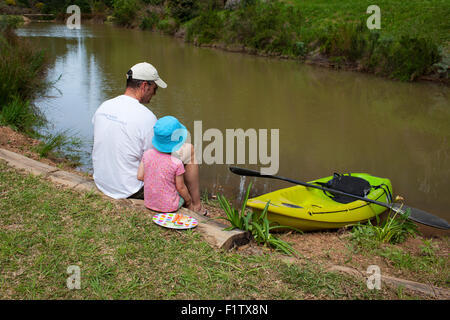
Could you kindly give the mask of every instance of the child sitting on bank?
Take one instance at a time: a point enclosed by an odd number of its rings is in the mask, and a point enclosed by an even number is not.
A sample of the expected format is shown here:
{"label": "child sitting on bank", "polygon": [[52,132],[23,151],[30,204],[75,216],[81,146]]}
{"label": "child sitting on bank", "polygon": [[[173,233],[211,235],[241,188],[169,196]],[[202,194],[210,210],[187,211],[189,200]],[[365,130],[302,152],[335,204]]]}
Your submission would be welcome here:
{"label": "child sitting on bank", "polygon": [[184,143],[187,136],[187,129],[175,117],[169,116],[158,119],[154,127],[154,135],[152,140],[153,148],[144,152],[138,171],[137,179],[144,181],[144,203],[146,207],[152,210],[162,212],[173,212],[179,210],[183,204],[188,208],[192,210],[192,200],[189,192],[184,182],[184,166],[181,160],[170,154],[179,150]]}

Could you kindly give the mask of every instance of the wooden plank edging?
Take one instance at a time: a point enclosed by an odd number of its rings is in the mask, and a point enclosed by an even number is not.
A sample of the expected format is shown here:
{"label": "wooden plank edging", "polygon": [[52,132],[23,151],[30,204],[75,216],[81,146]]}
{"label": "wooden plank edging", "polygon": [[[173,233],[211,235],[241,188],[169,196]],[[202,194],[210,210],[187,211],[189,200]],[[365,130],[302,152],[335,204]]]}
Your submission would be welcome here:
{"label": "wooden plank edging", "polygon": [[[443,288],[438,287],[417,282],[388,276],[381,274],[381,282],[387,285],[397,287],[397,288],[402,287],[409,290],[417,292],[439,299],[443,299],[448,300],[450,297],[450,290]],[[334,272],[342,272],[354,276],[358,278],[367,280],[367,274],[364,273],[356,269],[348,267],[336,265],[334,265],[327,269],[327,271]]]}

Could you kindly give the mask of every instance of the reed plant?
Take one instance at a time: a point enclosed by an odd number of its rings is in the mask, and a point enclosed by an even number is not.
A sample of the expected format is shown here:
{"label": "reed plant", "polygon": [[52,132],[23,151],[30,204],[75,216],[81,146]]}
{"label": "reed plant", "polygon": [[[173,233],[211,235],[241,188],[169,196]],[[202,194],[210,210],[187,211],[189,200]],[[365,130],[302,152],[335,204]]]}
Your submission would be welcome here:
{"label": "reed plant", "polygon": [[36,125],[45,123],[44,118],[37,108],[27,100],[24,100],[15,94],[7,103],[0,107],[0,125],[4,125],[9,126],[14,130],[30,134],[34,133],[32,128]]}
{"label": "reed plant", "polygon": [[409,236],[415,236],[418,232],[417,225],[408,219],[410,212],[408,209],[404,214],[399,214],[396,211],[392,216],[392,211],[389,212],[387,219],[381,222],[378,216],[376,216],[377,224],[373,225],[369,220],[367,224],[359,223],[352,228],[352,240],[362,244],[369,242],[376,243],[374,244],[386,243],[395,244],[404,242]]}
{"label": "reed plant", "polygon": [[70,165],[74,167],[79,166],[81,157],[80,154],[80,150],[83,144],[82,140],[68,130],[64,130],[59,132],[54,133],[50,133],[43,136],[40,143],[35,147],[35,151],[39,154],[39,156],[44,158],[63,159]]}
{"label": "reed plant", "polygon": [[219,204],[226,213],[227,217],[220,217],[217,219],[223,219],[230,222],[231,226],[224,229],[226,230],[239,229],[250,232],[253,238],[256,242],[265,246],[269,246],[288,255],[297,255],[298,253],[289,243],[274,236],[271,231],[275,229],[290,229],[301,233],[302,231],[289,226],[273,225],[270,222],[267,217],[268,209],[270,204],[270,200],[261,213],[258,213],[250,210],[246,210],[246,205],[252,184],[250,183],[247,189],[245,197],[240,211],[229,204],[229,201],[222,195],[218,195]]}
{"label": "reed plant", "polygon": [[18,19],[6,18],[0,18],[0,125],[8,125],[17,130],[30,135],[34,133],[34,128],[43,124],[44,119],[35,106],[30,102],[40,94],[43,94],[51,84],[45,80],[45,74],[48,67],[48,57],[43,50],[31,44],[24,39],[17,37],[14,30],[19,24]]}

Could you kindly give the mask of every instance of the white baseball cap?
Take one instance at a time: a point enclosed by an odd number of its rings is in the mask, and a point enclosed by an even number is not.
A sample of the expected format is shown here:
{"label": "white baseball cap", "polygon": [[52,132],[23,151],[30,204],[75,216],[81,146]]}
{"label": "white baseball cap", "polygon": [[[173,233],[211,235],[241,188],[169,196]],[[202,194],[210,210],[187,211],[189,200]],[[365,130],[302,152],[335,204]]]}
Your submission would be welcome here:
{"label": "white baseball cap", "polygon": [[127,78],[130,78],[138,80],[153,81],[160,87],[162,88],[166,88],[167,84],[160,78],[156,69],[154,66],[148,63],[144,62],[135,65],[131,67],[131,75],[127,74]]}

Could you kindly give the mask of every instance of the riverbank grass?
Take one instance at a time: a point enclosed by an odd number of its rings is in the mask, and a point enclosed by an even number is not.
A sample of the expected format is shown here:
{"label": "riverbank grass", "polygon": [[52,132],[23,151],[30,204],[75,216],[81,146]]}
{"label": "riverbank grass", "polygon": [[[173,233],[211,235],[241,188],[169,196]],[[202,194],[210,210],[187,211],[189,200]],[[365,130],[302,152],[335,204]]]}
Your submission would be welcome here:
{"label": "riverbank grass", "polygon": [[44,118],[38,110],[31,102],[34,98],[46,91],[51,84],[45,80],[45,74],[47,70],[49,61],[47,56],[43,50],[32,45],[27,41],[16,36],[14,30],[20,24],[21,20],[14,16],[10,17],[0,17],[0,125],[7,125],[18,131],[23,132],[29,135],[36,135],[36,127],[42,126],[45,122]]}
{"label": "riverbank grass", "polygon": [[50,62],[48,54],[40,48],[32,44],[26,39],[17,36],[14,31],[23,21],[21,17],[15,16],[0,16],[0,126],[7,126],[32,138],[40,139],[41,143],[34,148],[41,157],[48,157],[64,159],[67,164],[73,167],[80,166],[80,149],[83,142],[73,134],[67,131],[43,134],[42,130],[47,124],[45,117],[33,103],[34,99],[45,94],[48,89],[55,84],[46,80],[46,75]]}

